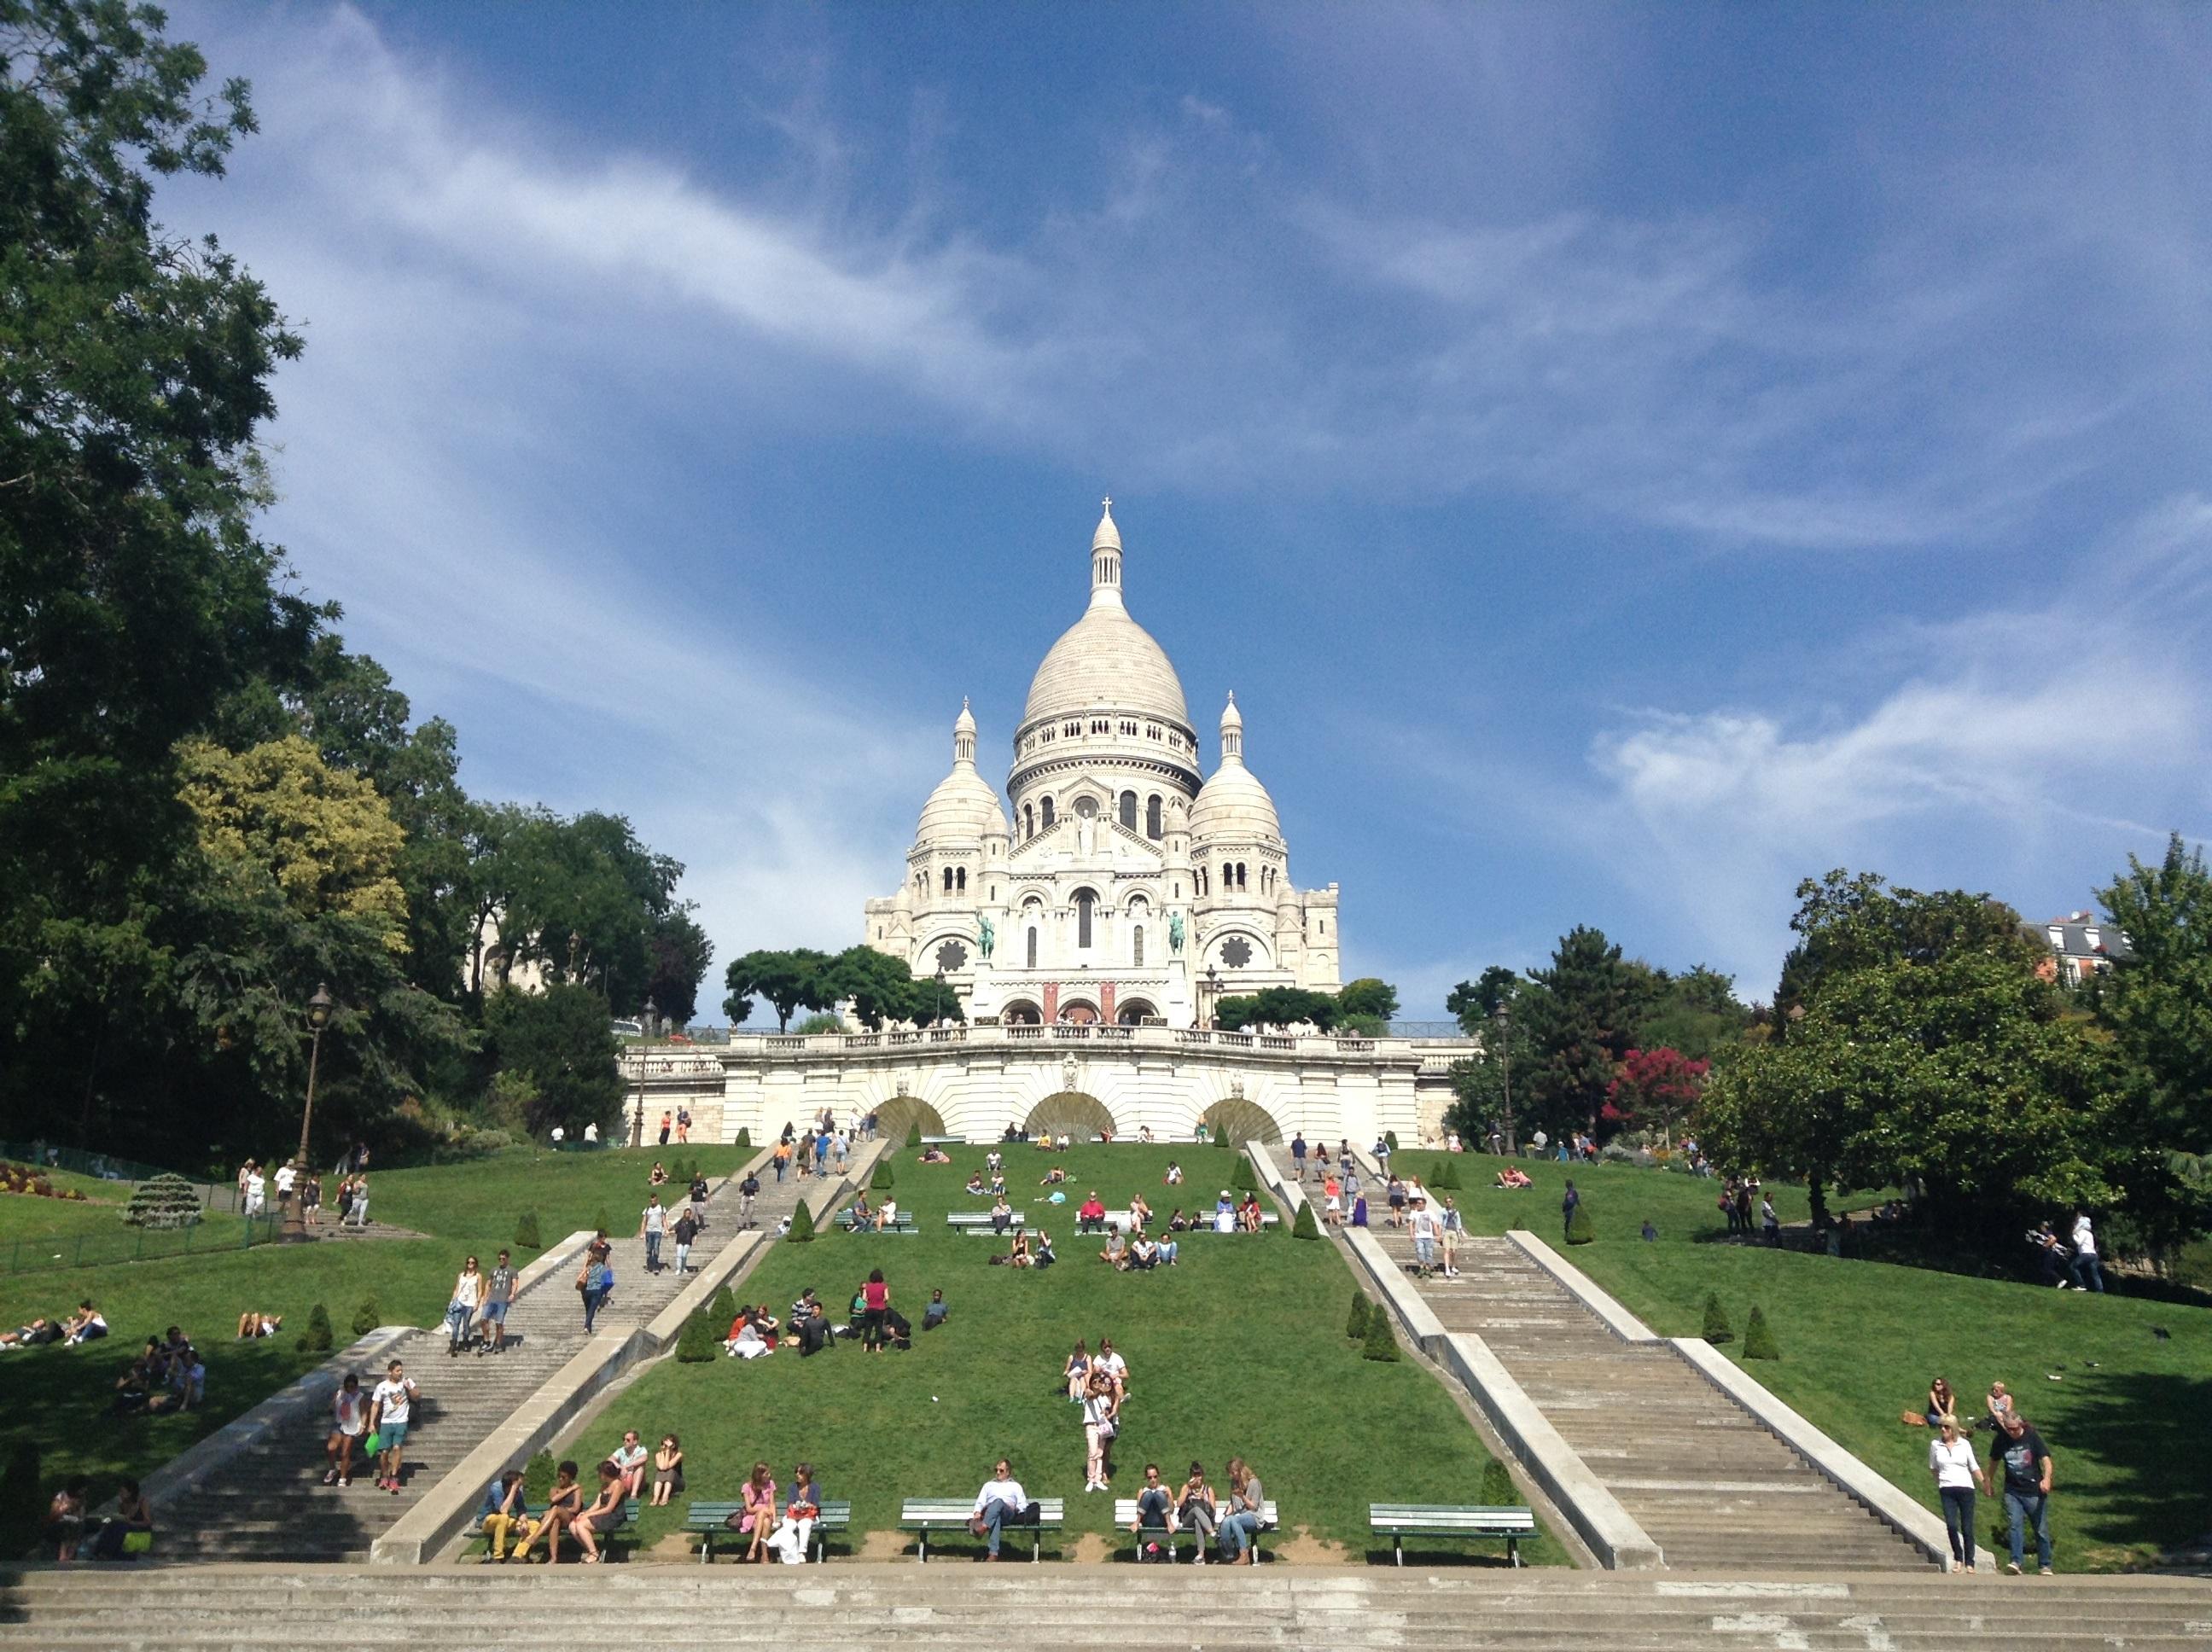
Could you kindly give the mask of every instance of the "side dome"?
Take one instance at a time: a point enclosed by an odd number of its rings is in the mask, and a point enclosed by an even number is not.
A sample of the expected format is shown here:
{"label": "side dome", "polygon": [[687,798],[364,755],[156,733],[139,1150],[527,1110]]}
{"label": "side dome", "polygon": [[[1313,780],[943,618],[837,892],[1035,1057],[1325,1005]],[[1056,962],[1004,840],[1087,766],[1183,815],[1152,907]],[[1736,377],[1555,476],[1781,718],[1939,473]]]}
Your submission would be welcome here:
{"label": "side dome", "polygon": [[1222,764],[1203,784],[1191,808],[1188,829],[1194,846],[1216,838],[1281,840],[1279,814],[1267,789],[1244,764],[1242,745],[1243,720],[1231,692],[1221,720]]}
{"label": "side dome", "polygon": [[983,780],[975,767],[975,725],[966,700],[955,725],[953,768],[927,799],[919,817],[915,841],[921,845],[947,841],[971,841],[988,833],[1006,834],[1006,820],[994,788]]}

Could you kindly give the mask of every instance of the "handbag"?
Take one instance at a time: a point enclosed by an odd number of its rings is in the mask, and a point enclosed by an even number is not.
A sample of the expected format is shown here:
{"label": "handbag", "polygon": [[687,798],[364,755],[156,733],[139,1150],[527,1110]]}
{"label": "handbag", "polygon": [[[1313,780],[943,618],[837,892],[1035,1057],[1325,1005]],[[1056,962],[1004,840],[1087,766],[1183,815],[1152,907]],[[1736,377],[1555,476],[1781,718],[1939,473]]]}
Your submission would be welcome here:
{"label": "handbag", "polygon": [[380,1454],[383,1449],[381,1431],[372,1431],[366,1437],[364,1443],[364,1449],[368,1455],[373,1457]]}

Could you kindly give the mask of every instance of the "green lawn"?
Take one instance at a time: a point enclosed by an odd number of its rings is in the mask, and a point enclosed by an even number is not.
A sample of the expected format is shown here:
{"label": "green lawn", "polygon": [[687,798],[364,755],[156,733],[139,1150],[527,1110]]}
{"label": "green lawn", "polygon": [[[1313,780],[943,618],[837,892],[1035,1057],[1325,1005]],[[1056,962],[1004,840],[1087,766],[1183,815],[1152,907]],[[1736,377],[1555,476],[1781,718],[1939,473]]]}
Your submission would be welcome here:
{"label": "green lawn", "polygon": [[[112,1329],[110,1338],[76,1348],[47,1347],[0,1354],[0,1463],[23,1441],[40,1447],[49,1480],[78,1471],[94,1476],[95,1496],[106,1497],[118,1474],[149,1471],[325,1358],[297,1351],[291,1333],[318,1301],[327,1307],[342,1347],[358,1305],[373,1296],[385,1323],[434,1324],[465,1254],[474,1249],[489,1266],[492,1252],[512,1242],[519,1213],[534,1208],[547,1244],[605,1214],[612,1224],[633,1223],[645,1201],[650,1163],[677,1154],[650,1148],[554,1154],[522,1149],[462,1165],[372,1173],[371,1215],[434,1236],[416,1241],[325,1242],[306,1247],[263,1246],[153,1260],[0,1274],[0,1323],[11,1327],[38,1314],[58,1316],[87,1297],[99,1303]],[[116,1379],[145,1337],[177,1322],[200,1347],[209,1367],[208,1406],[184,1416],[114,1420],[104,1415]],[[0,1196],[0,1218],[38,1224],[36,1231],[127,1246],[134,1235],[115,1206]],[[233,1339],[238,1315],[248,1308],[285,1315],[286,1333],[245,1345]],[[744,1157],[726,1145],[685,1149],[713,1175],[732,1169]],[[228,1230],[236,1218],[216,1216],[196,1230],[201,1242]],[[0,1247],[14,1236],[0,1228]]]}
{"label": "green lawn", "polygon": [[[620,1399],[576,1455],[613,1447],[625,1427],[683,1436],[692,1497],[732,1497],[755,1459],[768,1460],[781,1481],[795,1460],[812,1461],[830,1495],[854,1500],[855,1534],[894,1530],[901,1497],[970,1495],[1004,1452],[1030,1494],[1066,1497],[1070,1536],[1107,1532],[1111,1499],[1082,1494],[1082,1428],[1058,1378],[1073,1341],[1111,1336],[1131,1367],[1131,1391],[1115,1483],[1129,1495],[1147,1458],[1178,1475],[1195,1456],[1219,1482],[1227,1457],[1242,1454],[1258,1468],[1288,1528],[1367,1552],[1366,1504],[1371,1500],[1475,1502],[1488,1456],[1451,1400],[1418,1364],[1365,1362],[1343,1335],[1353,1279],[1334,1247],[1273,1233],[1255,1238],[1203,1236],[1190,1242],[1176,1269],[1119,1276],[1095,1260],[1099,1241],[1075,1239],[1072,1208],[1091,1187],[1113,1207],[1141,1188],[1163,1218],[1173,1204],[1206,1203],[1229,1180],[1235,1157],[1222,1149],[1112,1145],[1069,1153],[1070,1203],[1054,1214],[1036,1184],[1054,1157],[1020,1145],[1005,1150],[1014,1202],[1054,1238],[1061,1265],[1042,1272],[989,1266],[997,1242],[949,1233],[945,1212],[981,1206],[961,1190],[985,1150],[955,1149],[952,1166],[925,1167],[895,1151],[896,1197],[921,1219],[915,1237],[823,1236],[807,1246],[777,1245],[748,1281],[745,1295],[778,1313],[810,1285],[841,1310],[871,1266],[883,1266],[897,1306],[918,1324],[932,1288],[942,1288],[953,1313],[944,1330],[916,1336],[913,1352],[868,1357],[852,1342],[805,1361],[787,1349],[761,1361],[657,1364]],[[667,1513],[646,1510],[640,1538],[649,1545],[680,1523],[681,1502]],[[1190,1178],[1181,1190],[1161,1185],[1168,1161],[1179,1158]],[[1565,1560],[1549,1536],[1526,1552],[1539,1563]]]}
{"label": "green lawn", "polygon": [[[2056,1466],[2053,1526],[2061,1570],[2117,1570],[2212,1529],[2212,1310],[2111,1295],[2101,1297],[2018,1283],[1729,1243],[1713,1203],[1716,1184],[1658,1170],[1600,1165],[1574,1169],[1599,1238],[1564,1254],[1662,1335],[1698,1335],[1705,1294],[1717,1291],[1739,1338],[1753,1303],[1764,1309],[1784,1357],[1747,1367],[1770,1389],[1932,1509],[1938,1507],[1925,1466],[1927,1434],[1899,1424],[1899,1411],[1921,1409],[1930,1379],[1944,1375],[1966,1402],[1978,1402],[1992,1378],[2004,1380],[2051,1447]],[[1517,1223],[1559,1248],[1559,1201],[1565,1166],[1534,1166],[1537,1186],[1516,1193],[1474,1187],[1458,1196],[1474,1231],[1495,1233]],[[1802,1191],[1779,1187],[1772,1194],[1785,1221],[1805,1214]],[[1497,1162],[1471,1155],[1459,1161],[1462,1180],[1489,1181]],[[1647,1214],[1662,1235],[1655,1244],[1638,1238]],[[1723,1351],[1740,1358],[1740,1340]]]}

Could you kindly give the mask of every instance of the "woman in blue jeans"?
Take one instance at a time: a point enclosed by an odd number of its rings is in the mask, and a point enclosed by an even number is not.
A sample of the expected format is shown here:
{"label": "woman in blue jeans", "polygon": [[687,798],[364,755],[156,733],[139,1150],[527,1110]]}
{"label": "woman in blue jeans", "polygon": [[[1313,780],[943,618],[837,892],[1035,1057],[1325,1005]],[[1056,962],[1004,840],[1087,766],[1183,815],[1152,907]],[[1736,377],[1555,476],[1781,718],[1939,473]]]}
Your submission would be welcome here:
{"label": "woman in blue jeans", "polygon": [[1975,1563],[1976,1491],[1987,1493],[1989,1483],[1971,1443],[1961,1438],[1956,1417],[1944,1414],[1937,1420],[1938,1437],[1929,1442],[1929,1467],[1936,1479],[1944,1514],[1953,1556],[1950,1569],[1954,1572],[1972,1572]]}
{"label": "woman in blue jeans", "polygon": [[1222,1516],[1218,1528],[1218,1540],[1227,1564],[1253,1564],[1256,1558],[1256,1540],[1261,1527],[1265,1497],[1259,1476],[1250,1471],[1241,1458],[1231,1458],[1227,1467],[1230,1490],[1229,1511]]}

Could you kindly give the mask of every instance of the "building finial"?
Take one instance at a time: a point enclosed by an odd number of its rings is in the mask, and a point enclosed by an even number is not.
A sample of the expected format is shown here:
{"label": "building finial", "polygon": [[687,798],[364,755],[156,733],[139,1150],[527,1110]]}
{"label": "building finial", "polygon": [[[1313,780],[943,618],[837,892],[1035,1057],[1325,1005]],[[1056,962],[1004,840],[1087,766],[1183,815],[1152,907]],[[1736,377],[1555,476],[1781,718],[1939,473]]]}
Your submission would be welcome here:
{"label": "building finial", "polygon": [[1091,606],[1121,606],[1121,570],[1122,548],[1118,529],[1111,515],[1110,495],[1102,501],[1102,516],[1091,544],[1092,570]]}

